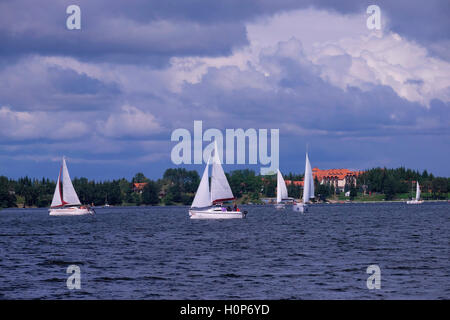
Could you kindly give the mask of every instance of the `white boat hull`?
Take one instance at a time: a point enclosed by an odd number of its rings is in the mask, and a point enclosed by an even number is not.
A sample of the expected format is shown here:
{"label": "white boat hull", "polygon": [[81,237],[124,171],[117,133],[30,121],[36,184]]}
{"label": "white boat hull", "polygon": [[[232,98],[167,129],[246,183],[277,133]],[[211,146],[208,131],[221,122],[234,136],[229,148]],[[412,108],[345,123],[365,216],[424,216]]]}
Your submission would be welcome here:
{"label": "white boat hull", "polygon": [[308,211],[308,206],[306,204],[300,203],[295,203],[293,206],[293,211],[303,213]]}
{"label": "white boat hull", "polygon": [[410,200],[405,203],[409,204],[421,204],[425,201],[421,200]]}
{"label": "white boat hull", "polygon": [[90,208],[69,207],[64,207],[66,208],[50,208],[49,211],[49,215],[54,216],[77,216],[81,215],[94,214],[94,210]]}
{"label": "white boat hull", "polygon": [[189,215],[191,219],[235,219],[244,218],[246,215],[246,210],[245,212],[237,211],[223,211],[219,208],[212,208],[208,209],[203,209],[205,210],[197,209],[190,209],[189,211]]}
{"label": "white boat hull", "polygon": [[279,203],[274,205],[275,209],[280,210],[285,209],[285,204],[283,203]]}

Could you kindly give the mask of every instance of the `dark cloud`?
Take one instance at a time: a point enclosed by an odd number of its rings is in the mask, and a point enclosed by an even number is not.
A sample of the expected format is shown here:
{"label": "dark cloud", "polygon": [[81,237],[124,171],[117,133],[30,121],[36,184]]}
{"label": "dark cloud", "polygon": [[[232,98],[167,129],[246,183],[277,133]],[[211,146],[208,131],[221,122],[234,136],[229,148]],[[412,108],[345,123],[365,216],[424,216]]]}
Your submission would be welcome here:
{"label": "dark cloud", "polygon": [[[2,44],[1,56],[13,56],[29,54],[75,56],[80,59],[98,61],[112,61],[118,63],[146,63],[161,67],[165,66],[170,57],[192,55],[207,56],[228,55],[233,48],[247,44],[245,24],[258,17],[295,9],[311,7],[347,14],[360,13],[365,16],[365,10],[372,1],[356,1],[306,0],[302,1],[290,0],[277,1],[267,0],[242,1],[238,0],[222,1],[206,1],[202,0],[188,1],[111,1],[101,0],[76,2],[82,9],[82,30],[66,31],[65,23],[67,16],[64,9],[73,2],[41,0],[38,5],[25,1],[1,1],[0,6],[0,40]],[[446,53],[442,46],[448,47],[450,24],[448,17],[450,13],[450,6],[448,2],[438,0],[416,3],[404,0],[398,1],[378,1],[382,14],[390,18],[389,28],[409,38],[428,45],[431,52],[441,56]]]}
{"label": "dark cloud", "polygon": [[79,73],[69,68],[64,68],[51,64],[47,64],[40,58],[34,58],[28,59],[24,58],[8,66],[1,72],[0,83],[0,106],[11,106],[17,111],[71,111],[76,112],[84,110],[87,111],[109,109],[123,102],[121,99],[121,89],[118,83],[114,82],[107,82],[91,77],[84,73]]}
{"label": "dark cloud", "polygon": [[[131,3],[104,1],[81,1],[81,30],[67,30],[65,20],[68,15],[64,12],[69,2],[40,1],[38,10],[31,11],[32,7],[29,2],[24,1],[10,2],[0,2],[0,40],[2,44],[1,56],[14,56],[28,54],[37,54],[47,56],[73,56],[86,61],[125,63],[129,64],[146,63],[163,67],[171,56],[200,55],[216,56],[230,54],[233,47],[247,44],[244,24],[235,21],[227,22],[216,21],[212,24],[208,24],[198,19],[181,18],[174,12],[183,12],[182,8],[172,9],[166,14],[153,13],[151,6],[142,2]],[[141,19],[146,12],[152,12],[147,19]]]}
{"label": "dark cloud", "polygon": [[[197,83],[185,82],[177,92],[168,89],[160,74],[140,75],[140,64],[150,64],[149,73],[166,66],[170,58],[194,55],[211,57],[227,55],[236,47],[247,45],[245,23],[263,15],[312,6],[345,14],[364,13],[369,2],[361,1],[232,1],[79,1],[82,8],[82,31],[65,30],[65,9],[72,1],[41,1],[36,5],[21,1],[4,1],[0,3],[0,109],[5,105],[0,123],[9,127],[1,137],[0,174],[16,176],[38,172],[51,177],[54,172],[53,164],[41,164],[63,153],[72,158],[85,160],[74,164],[75,175],[86,175],[92,178],[130,177],[137,171],[144,171],[153,178],[159,177],[164,169],[171,165],[168,156],[173,145],[170,141],[171,130],[182,127],[192,130],[193,120],[203,120],[205,128],[279,128],[281,137],[281,168],[285,171],[302,172],[305,144],[310,142],[312,164],[323,168],[336,167],[364,168],[381,165],[391,166],[404,165],[422,169],[428,168],[439,174],[449,174],[447,166],[450,121],[449,102],[437,99],[431,100],[429,107],[402,98],[390,87],[371,83],[361,87],[349,86],[341,88],[327,82],[321,75],[322,66],[313,64],[304,56],[301,43],[296,40],[280,44],[274,51],[261,53],[259,63],[270,72],[266,75],[256,66],[249,65],[245,71],[235,66],[211,67]],[[424,44],[439,43],[448,39],[448,5],[438,2],[423,3],[424,9],[405,1],[382,1],[377,3],[388,18],[392,30]],[[79,61],[90,61],[101,69],[104,76],[110,68],[113,80],[107,80],[67,67],[44,63],[40,56],[70,56]],[[353,62],[349,55],[338,55],[324,62],[339,74],[347,72]],[[11,120],[26,124],[21,135],[13,136]],[[146,123],[133,127],[137,119],[153,123],[154,132],[145,133]],[[405,85],[424,86],[423,80],[412,78],[405,81]],[[62,135],[52,133],[55,122]]]}
{"label": "dark cloud", "polygon": [[87,94],[92,95],[106,93],[110,95],[116,95],[121,92],[116,83],[107,84],[97,79],[89,77],[85,74],[79,74],[73,70],[54,67],[48,68],[49,74],[49,79],[52,86],[63,94],[75,94],[80,95]]}

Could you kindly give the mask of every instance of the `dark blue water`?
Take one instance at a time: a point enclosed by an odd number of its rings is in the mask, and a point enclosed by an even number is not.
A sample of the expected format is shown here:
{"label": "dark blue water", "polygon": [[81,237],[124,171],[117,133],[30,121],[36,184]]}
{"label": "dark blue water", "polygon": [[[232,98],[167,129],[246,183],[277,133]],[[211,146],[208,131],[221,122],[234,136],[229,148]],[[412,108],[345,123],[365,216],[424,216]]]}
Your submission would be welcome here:
{"label": "dark blue water", "polygon": [[[287,210],[283,212],[277,211],[268,206],[249,206],[247,219],[241,220],[215,221],[190,221],[187,207],[97,208],[97,216],[63,217],[49,217],[46,209],[6,210],[0,211],[0,299],[42,299],[450,299],[450,248],[449,244],[450,224],[450,203],[431,203],[415,206],[393,203],[375,204],[315,205],[306,216]],[[367,267],[376,263],[381,269],[381,290],[369,290],[366,285]],[[81,290],[68,290],[66,268],[74,263],[81,268]]]}

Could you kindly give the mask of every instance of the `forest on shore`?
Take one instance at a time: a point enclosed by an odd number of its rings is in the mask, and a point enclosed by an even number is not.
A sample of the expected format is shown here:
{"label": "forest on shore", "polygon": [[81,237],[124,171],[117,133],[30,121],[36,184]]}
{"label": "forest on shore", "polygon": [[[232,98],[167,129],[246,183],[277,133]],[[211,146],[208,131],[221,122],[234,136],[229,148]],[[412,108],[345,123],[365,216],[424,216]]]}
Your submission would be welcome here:
{"label": "forest on shore", "polygon": [[[155,180],[148,179],[143,173],[137,173],[130,181],[124,178],[110,181],[95,181],[84,178],[74,178],[72,181],[81,203],[102,207],[106,202],[110,205],[190,205],[193,199],[200,180],[198,172],[194,170],[187,170],[183,168],[170,168],[165,171],[162,178]],[[442,177],[436,177],[426,171],[420,172],[401,167],[396,169],[378,168],[370,169],[359,175],[355,186],[345,186],[344,192],[326,184],[321,184],[316,180],[315,194],[317,201],[326,201],[331,199],[383,200],[408,199],[415,191],[414,181],[419,181],[421,187],[423,199],[448,199],[448,194],[450,190],[450,178]],[[55,190],[56,182],[47,178],[37,179],[25,177],[14,180],[0,175],[0,208],[21,207],[49,207]],[[276,175],[268,176],[256,175],[253,170],[245,169],[232,171],[226,174],[234,195],[239,203],[262,203],[262,199],[276,197]],[[297,185],[291,184],[287,186],[289,196],[297,199],[301,197],[302,188]],[[284,176],[285,180],[298,181],[303,180],[303,175],[290,173]],[[350,196],[343,195],[350,190]]]}

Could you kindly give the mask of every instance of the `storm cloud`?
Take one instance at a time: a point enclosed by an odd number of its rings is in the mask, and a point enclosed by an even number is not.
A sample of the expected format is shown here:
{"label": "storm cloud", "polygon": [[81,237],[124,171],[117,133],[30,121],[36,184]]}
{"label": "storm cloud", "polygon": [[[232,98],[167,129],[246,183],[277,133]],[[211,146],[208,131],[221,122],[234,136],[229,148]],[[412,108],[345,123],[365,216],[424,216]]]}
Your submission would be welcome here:
{"label": "storm cloud", "polygon": [[192,130],[193,120],[202,120],[206,128],[280,128],[280,164],[283,171],[301,171],[305,147],[309,142],[313,166],[360,168],[403,165],[449,175],[445,159],[449,157],[450,117],[450,76],[448,20],[449,6],[443,0],[414,5],[409,1],[380,1],[383,25],[381,32],[368,30],[365,23],[367,3],[359,1],[336,2],[332,1],[199,1],[78,1],[82,14],[82,29],[70,31],[65,28],[66,8],[71,1],[40,1],[39,5],[25,1],[1,1],[0,7],[0,174],[11,176],[52,176],[55,163],[64,153],[74,165],[74,174],[100,178],[128,177],[137,171],[144,171],[148,176],[159,177],[165,168],[170,167],[171,133],[176,127]]}

